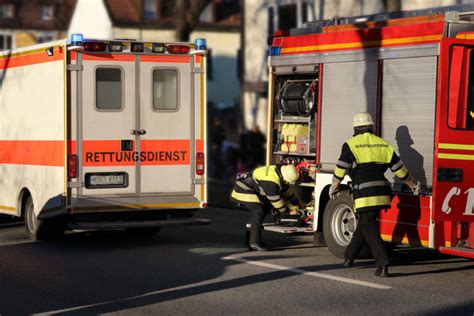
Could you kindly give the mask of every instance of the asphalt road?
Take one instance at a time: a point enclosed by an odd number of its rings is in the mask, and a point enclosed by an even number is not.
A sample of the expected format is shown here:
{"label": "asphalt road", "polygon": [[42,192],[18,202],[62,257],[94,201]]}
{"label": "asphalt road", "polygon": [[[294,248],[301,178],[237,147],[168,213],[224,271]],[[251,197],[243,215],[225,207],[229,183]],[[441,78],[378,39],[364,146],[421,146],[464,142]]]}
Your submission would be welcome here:
{"label": "asphalt road", "polygon": [[326,247],[314,248],[311,236],[286,236],[274,233],[265,233],[266,242],[276,249],[271,252],[248,252],[241,245],[243,241],[242,229],[248,213],[238,210],[208,208],[197,215],[212,219],[213,225],[198,227],[164,228],[156,238],[146,240],[133,238],[121,231],[103,232],[69,232],[63,240],[52,242],[28,242],[22,226],[10,226],[6,220],[0,220],[0,315],[51,314],[93,315],[98,314],[149,315],[220,315],[225,314],[268,315],[361,315],[439,314],[474,315],[474,261],[455,257],[443,256],[428,250],[403,247],[397,248],[392,254],[391,278],[378,278],[373,275],[374,269],[372,260],[358,261],[352,269],[342,269],[340,260],[331,255]]}

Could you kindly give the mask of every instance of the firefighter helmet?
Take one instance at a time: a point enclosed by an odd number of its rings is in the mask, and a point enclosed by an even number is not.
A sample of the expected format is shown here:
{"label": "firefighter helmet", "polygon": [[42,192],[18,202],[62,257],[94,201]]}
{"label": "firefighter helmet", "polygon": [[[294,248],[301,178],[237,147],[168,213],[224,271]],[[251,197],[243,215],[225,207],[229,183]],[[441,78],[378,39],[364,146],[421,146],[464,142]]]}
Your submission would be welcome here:
{"label": "firefighter helmet", "polygon": [[294,165],[283,165],[280,170],[284,181],[288,182],[290,184],[295,184],[299,177],[299,174]]}
{"label": "firefighter helmet", "polygon": [[374,125],[374,123],[370,114],[370,113],[365,112],[361,112],[354,115],[353,120],[353,127],[357,127]]}

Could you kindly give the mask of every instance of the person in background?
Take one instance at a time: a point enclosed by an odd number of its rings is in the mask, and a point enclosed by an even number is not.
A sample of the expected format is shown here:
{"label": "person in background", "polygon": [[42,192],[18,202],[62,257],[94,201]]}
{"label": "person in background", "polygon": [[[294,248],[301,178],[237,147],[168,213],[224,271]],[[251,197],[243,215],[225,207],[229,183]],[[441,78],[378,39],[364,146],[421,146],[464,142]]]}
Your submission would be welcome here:
{"label": "person in background", "polygon": [[366,242],[375,260],[376,269],[375,276],[388,277],[388,266],[389,262],[386,250],[380,235],[377,220],[380,210],[389,208],[391,203],[391,185],[384,175],[388,168],[401,180],[407,184],[416,196],[421,193],[421,184],[412,177],[394,150],[393,146],[383,139],[375,135],[373,129],[374,123],[369,113],[357,113],[353,118],[354,136],[343,144],[340,156],[333,174],[333,180],[329,190],[330,199],[337,199],[340,189],[340,183],[348,172],[353,182],[353,196],[355,204],[355,212],[359,222],[345,253],[344,267],[349,268]]}

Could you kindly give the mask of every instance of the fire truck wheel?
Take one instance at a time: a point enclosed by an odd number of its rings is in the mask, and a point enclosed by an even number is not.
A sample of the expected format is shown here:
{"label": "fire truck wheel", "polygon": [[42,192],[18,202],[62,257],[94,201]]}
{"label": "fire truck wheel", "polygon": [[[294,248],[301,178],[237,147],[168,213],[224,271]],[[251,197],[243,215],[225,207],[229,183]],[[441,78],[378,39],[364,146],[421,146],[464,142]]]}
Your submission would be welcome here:
{"label": "fire truck wheel", "polygon": [[24,216],[26,231],[29,239],[34,241],[39,240],[49,240],[58,238],[63,235],[66,229],[66,224],[63,218],[57,218],[45,220],[39,220],[36,215],[34,211],[34,206],[33,201],[31,195],[27,199],[25,206],[25,212]]}
{"label": "fire truck wheel", "polygon": [[323,227],[324,237],[327,244],[328,248],[332,254],[339,258],[344,258],[344,252],[350,241],[355,230],[357,224],[355,215],[353,211],[353,199],[348,191],[343,191],[336,200],[329,200],[326,206],[323,219]]}

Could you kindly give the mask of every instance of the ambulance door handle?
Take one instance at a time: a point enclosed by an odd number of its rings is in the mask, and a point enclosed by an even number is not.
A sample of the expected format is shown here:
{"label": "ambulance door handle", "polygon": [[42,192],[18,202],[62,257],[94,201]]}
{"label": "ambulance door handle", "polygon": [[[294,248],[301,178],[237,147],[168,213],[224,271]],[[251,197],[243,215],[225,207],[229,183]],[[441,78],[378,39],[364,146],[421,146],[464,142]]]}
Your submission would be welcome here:
{"label": "ambulance door handle", "polygon": [[146,130],[142,129],[139,130],[133,129],[130,131],[132,135],[144,135],[146,134]]}
{"label": "ambulance door handle", "polygon": [[146,134],[146,130],[142,129],[138,130],[133,129],[129,132],[133,135],[144,135]]}

